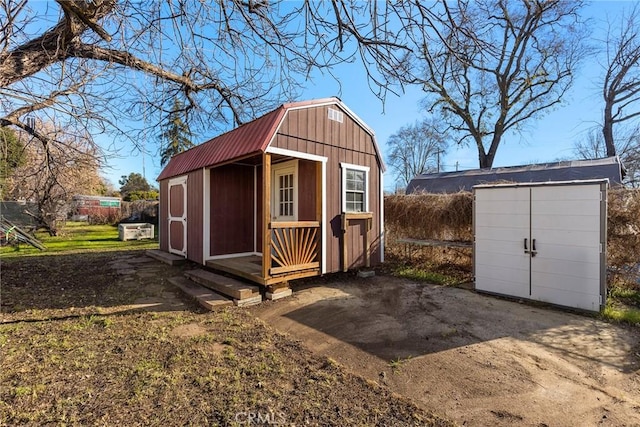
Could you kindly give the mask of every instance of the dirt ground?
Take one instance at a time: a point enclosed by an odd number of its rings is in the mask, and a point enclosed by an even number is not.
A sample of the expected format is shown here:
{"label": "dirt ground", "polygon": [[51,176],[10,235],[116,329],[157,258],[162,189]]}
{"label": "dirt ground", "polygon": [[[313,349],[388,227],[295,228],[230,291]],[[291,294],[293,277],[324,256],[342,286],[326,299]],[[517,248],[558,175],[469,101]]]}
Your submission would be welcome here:
{"label": "dirt ground", "polygon": [[315,355],[297,341],[277,332],[242,308],[230,307],[214,312],[204,311],[170,284],[167,279],[195,267],[191,265],[171,267],[147,257],[140,251],[121,251],[0,259],[0,426],[84,425],[125,426],[168,425],[219,426],[250,425],[449,426],[450,422],[419,408],[410,400],[352,373],[328,358]]}
{"label": "dirt ground", "polygon": [[334,359],[357,374],[387,386],[393,391],[410,398],[420,406],[468,426],[505,425],[542,426],[606,425],[615,426],[640,426],[640,331],[636,328],[610,324],[588,316],[481,295],[469,290],[437,286],[386,276],[366,279],[355,278],[337,282],[330,279],[314,279],[294,288],[294,295],[286,300],[264,303],[249,310],[279,330],[299,339],[314,352]]}

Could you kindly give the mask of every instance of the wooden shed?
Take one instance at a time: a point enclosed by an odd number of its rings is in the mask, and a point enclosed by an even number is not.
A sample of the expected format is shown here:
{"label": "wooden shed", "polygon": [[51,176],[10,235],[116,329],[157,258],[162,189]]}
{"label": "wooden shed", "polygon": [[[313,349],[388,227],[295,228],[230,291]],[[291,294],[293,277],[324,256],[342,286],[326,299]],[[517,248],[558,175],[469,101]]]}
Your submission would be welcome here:
{"label": "wooden shed", "polygon": [[286,104],[255,120],[173,157],[158,178],[160,186],[159,234],[161,250],[180,255],[211,268],[227,272],[263,285],[272,285],[294,279],[376,264],[383,261],[383,180],[384,164],[372,130],[336,97]]}

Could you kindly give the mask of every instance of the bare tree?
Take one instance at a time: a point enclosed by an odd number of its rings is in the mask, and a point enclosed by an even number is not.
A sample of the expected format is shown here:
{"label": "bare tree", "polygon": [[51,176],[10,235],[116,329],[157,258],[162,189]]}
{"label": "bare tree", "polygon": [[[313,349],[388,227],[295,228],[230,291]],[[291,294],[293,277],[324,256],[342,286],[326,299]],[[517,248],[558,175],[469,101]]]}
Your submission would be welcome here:
{"label": "bare tree", "polygon": [[447,144],[446,134],[438,128],[438,122],[432,118],[423,120],[412,125],[403,126],[387,140],[388,153],[387,162],[391,169],[395,171],[398,183],[406,187],[411,179],[420,174],[427,173],[439,172],[441,160],[446,152]]}
{"label": "bare tree", "polygon": [[605,45],[606,56],[607,60],[603,87],[604,109],[602,130],[607,156],[614,156],[619,153],[614,129],[622,125],[640,117],[640,7],[634,5],[632,9],[622,14],[621,25],[609,24]]}
{"label": "bare tree", "polygon": [[411,48],[400,63],[393,67],[396,78],[406,84],[420,84],[428,95],[423,104],[430,112],[440,111],[446,121],[459,135],[459,144],[470,140],[477,148],[480,168],[490,168],[506,131],[520,129],[529,122],[560,103],[565,93],[572,83],[575,70],[585,52],[582,41],[582,28],[578,15],[582,3],[559,0],[459,0],[439,2],[437,6],[422,2],[399,3],[404,43]]}
{"label": "bare tree", "polygon": [[0,5],[0,126],[12,126],[22,129],[41,141],[45,148],[54,143],[29,125],[26,118],[35,114],[42,120],[53,120],[79,135],[88,130],[93,134],[112,131],[136,144],[139,138],[126,127],[127,120],[148,121],[149,129],[156,126],[151,117],[161,118],[171,111],[174,98],[184,99],[188,123],[194,132],[204,129],[210,132],[249,120],[282,102],[294,98],[298,89],[312,70],[366,57],[366,51],[389,51],[398,48],[393,43],[393,33],[384,22],[374,24],[375,31],[360,32],[355,18],[367,23],[371,14],[383,16],[377,5],[315,2],[290,3],[285,1],[240,0],[192,1],[168,0],[57,0],[53,2],[28,2],[24,0],[3,0]]}
{"label": "bare tree", "polygon": [[95,148],[88,135],[83,138],[70,138],[68,133],[49,123],[37,125],[37,130],[49,140],[57,142],[46,149],[38,141],[22,132],[20,136],[25,141],[26,162],[19,166],[8,180],[7,191],[8,198],[15,200],[25,199],[35,202],[38,210],[30,213],[36,220],[38,227],[44,228],[52,235],[57,235],[57,220],[66,216],[66,209],[73,196],[79,194],[94,194],[98,192],[102,183],[99,173],[99,159],[96,155]]}
{"label": "bare tree", "polygon": [[[614,151],[624,165],[626,172],[626,176],[625,181],[627,185],[636,188],[640,187],[640,129],[636,127],[623,134],[618,130],[617,137],[614,141]],[[603,133],[598,130],[593,130],[586,135],[585,139],[576,142],[574,148],[574,152],[580,159],[592,159],[608,157],[610,151],[604,139]]]}

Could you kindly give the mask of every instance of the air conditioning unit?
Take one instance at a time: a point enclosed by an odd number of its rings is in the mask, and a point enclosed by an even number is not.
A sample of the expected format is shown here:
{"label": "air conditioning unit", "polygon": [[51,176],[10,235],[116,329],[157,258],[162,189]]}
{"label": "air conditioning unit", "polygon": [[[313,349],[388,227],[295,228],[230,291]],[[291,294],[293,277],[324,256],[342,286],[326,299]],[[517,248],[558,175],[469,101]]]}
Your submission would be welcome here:
{"label": "air conditioning unit", "polygon": [[124,241],[129,240],[154,239],[154,225],[149,223],[124,223],[118,225],[119,233],[119,240]]}

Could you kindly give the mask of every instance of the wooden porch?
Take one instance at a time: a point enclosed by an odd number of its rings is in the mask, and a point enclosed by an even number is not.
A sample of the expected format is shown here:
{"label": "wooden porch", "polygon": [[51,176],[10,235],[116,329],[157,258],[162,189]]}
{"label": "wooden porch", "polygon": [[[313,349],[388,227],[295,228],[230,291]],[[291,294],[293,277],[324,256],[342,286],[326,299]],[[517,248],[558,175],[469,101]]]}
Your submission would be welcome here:
{"label": "wooden porch", "polygon": [[300,278],[309,277],[320,275],[319,268],[314,268],[292,272],[287,274],[283,274],[264,278],[262,275],[262,258],[255,255],[212,260],[206,261],[206,266],[212,269],[225,272],[261,285],[267,286]]}

